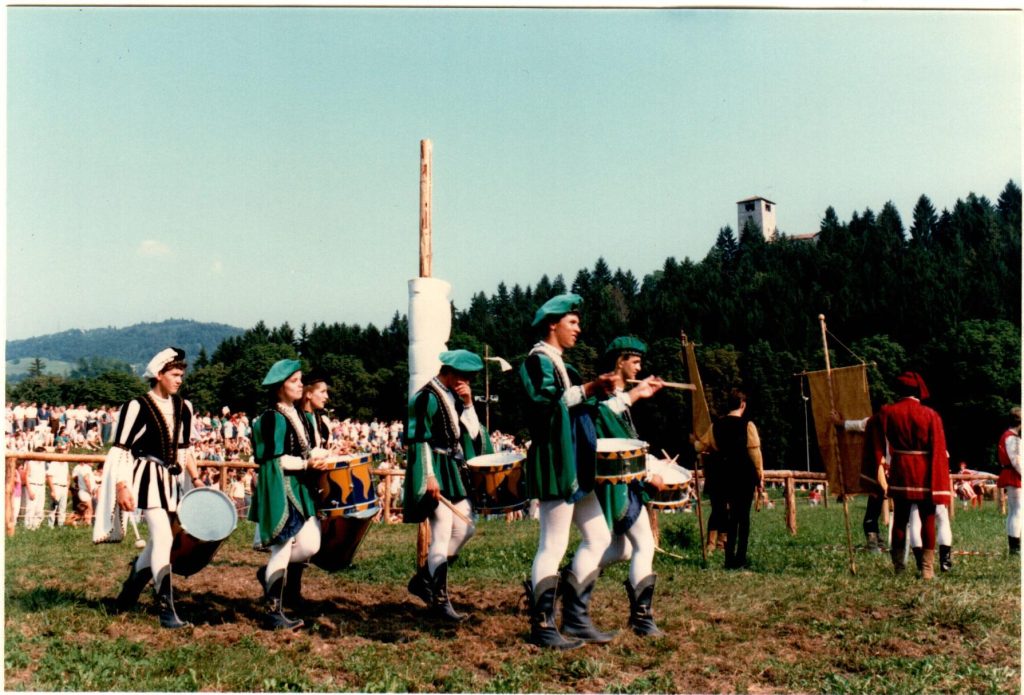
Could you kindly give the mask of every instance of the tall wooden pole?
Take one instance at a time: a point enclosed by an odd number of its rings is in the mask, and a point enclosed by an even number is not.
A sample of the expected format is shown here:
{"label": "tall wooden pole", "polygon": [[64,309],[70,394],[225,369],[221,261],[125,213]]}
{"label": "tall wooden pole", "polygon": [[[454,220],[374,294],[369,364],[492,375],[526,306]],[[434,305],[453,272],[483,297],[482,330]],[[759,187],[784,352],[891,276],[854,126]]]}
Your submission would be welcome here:
{"label": "tall wooden pole", "polygon": [[489,387],[489,345],[485,344],[485,357],[484,361],[485,381],[485,426],[488,433],[490,432],[489,413],[490,396]]}
{"label": "tall wooden pole", "polygon": [[[432,276],[432,240],[431,236],[432,184],[432,144],[428,138],[420,141],[421,158],[420,165],[419,266],[419,277],[428,278]],[[431,538],[430,526],[428,521],[423,521],[418,525],[417,544],[417,569],[426,562]]]}
{"label": "tall wooden pole", "polygon": [[432,198],[432,143],[428,138],[420,141],[421,154],[420,171],[420,195],[419,254],[420,266],[419,277],[426,278],[432,276],[432,249],[431,226]]}
{"label": "tall wooden pole", "polygon": [[[838,444],[834,430],[830,430],[832,447],[839,469],[840,484],[843,506],[845,527],[849,559],[850,573],[856,575],[856,568],[853,551],[845,472],[843,461],[839,451]],[[826,367],[827,380],[830,405],[830,412],[836,412],[836,404],[833,386],[827,337],[825,318],[824,314],[819,314],[818,318],[821,326],[824,356]]]}
{"label": "tall wooden pole", "polygon": [[[705,431],[697,431],[710,425],[709,415],[702,383],[697,365],[693,344],[688,341],[685,332],[681,331],[681,344],[690,382],[695,386],[692,404],[692,431],[695,438],[703,435]],[[707,541],[702,511],[700,482],[703,451],[695,457],[695,469],[693,478],[702,560],[703,565],[707,565]]]}

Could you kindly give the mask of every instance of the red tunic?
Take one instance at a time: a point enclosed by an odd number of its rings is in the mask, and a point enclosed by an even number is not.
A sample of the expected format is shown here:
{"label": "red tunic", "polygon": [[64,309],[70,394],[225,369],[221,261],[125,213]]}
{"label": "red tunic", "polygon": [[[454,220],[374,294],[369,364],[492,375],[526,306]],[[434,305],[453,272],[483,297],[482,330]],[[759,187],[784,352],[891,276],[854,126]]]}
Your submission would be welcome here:
{"label": "red tunic", "polygon": [[1021,475],[1012,467],[1006,447],[1007,440],[1012,436],[1020,436],[1011,429],[1003,433],[1000,439],[997,452],[998,458],[1001,468],[997,482],[998,487],[1012,487],[1021,488]]}
{"label": "red tunic", "polygon": [[889,494],[894,498],[912,501],[930,500],[937,504],[949,504],[951,497],[949,463],[942,421],[937,412],[921,403],[917,398],[907,397],[894,404],[883,406],[878,415],[882,437],[875,440],[876,456],[884,455],[884,449],[877,451],[878,446],[888,442],[891,458],[889,481]]}

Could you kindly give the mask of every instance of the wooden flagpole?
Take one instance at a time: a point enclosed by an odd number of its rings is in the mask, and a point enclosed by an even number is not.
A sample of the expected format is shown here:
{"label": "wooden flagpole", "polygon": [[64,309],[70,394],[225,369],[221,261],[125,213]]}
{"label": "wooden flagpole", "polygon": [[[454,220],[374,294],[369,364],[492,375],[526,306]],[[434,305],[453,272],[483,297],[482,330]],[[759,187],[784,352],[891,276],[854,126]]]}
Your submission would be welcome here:
{"label": "wooden flagpole", "polygon": [[[846,481],[844,465],[839,449],[834,429],[830,429],[830,439],[839,469],[842,500],[850,570],[852,574],[856,575],[856,567],[854,557],[848,503],[848,495],[846,489]],[[830,404],[830,412],[836,412],[836,405],[832,377],[825,319],[825,315],[820,313],[818,317],[821,327],[824,355]]]}
{"label": "wooden flagpole", "polygon": [[[421,158],[420,165],[420,199],[419,222],[419,278],[429,278],[432,274],[431,199],[432,195],[432,143],[428,138],[420,141]],[[425,520],[418,525],[417,540],[417,554],[416,559],[417,569],[426,563],[428,551],[431,540],[430,522]]]}
{"label": "wooden flagpole", "polygon": [[[710,422],[700,424],[696,400],[700,398],[703,402],[703,408],[702,413],[707,413],[707,407],[703,387],[697,367],[693,345],[687,339],[685,332],[680,331],[684,361],[687,365],[689,378],[694,387],[692,414],[692,430],[695,437],[699,437],[704,432],[697,432],[699,425],[704,424],[709,426]],[[695,457],[695,469],[693,479],[693,485],[695,494],[700,538],[701,555],[703,564],[707,564],[706,536],[702,510],[700,480],[704,476],[700,475],[703,453],[701,452]]]}

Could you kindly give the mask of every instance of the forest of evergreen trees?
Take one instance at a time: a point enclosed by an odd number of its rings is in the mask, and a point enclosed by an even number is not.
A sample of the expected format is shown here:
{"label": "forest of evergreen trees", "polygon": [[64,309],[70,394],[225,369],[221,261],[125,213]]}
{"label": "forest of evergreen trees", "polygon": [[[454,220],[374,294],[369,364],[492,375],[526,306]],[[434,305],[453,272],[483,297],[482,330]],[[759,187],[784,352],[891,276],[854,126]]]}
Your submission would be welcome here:
{"label": "forest of evergreen trees", "polygon": [[[1010,180],[996,202],[972,193],[939,213],[924,194],[914,208],[908,229],[894,205],[887,202],[877,214],[868,208],[843,222],[830,206],[825,212],[816,241],[796,240],[781,234],[768,242],[752,224],[737,233],[725,226],[703,261],[666,259],[663,267],[638,280],[630,271],[613,270],[603,257],[571,279],[541,277],[532,287],[498,285],[495,294],[476,293],[467,307],[455,307],[450,346],[503,356],[517,367],[534,341],[528,326],[538,305],[554,294],[570,290],[583,296],[582,337],[566,359],[587,376],[596,373],[603,348],[617,335],[633,334],[649,342],[648,370],[674,382],[689,380],[680,358],[680,331],[693,339],[712,410],[719,407],[731,386],[742,386],[751,396],[749,411],[761,431],[768,468],[806,468],[804,381],[800,373],[824,368],[819,317],[823,313],[836,340],[830,343],[833,367],[869,362],[873,404],[889,401],[893,376],[907,368],[922,372],[932,392],[931,404],[944,417],[951,457],[983,471],[995,468],[994,447],[1012,405],[1020,402],[1021,331],[1021,189]],[[211,355],[201,353],[187,376],[185,391],[199,409],[259,409],[263,398],[259,383],[270,364],[283,357],[297,357],[332,376],[332,407],[340,417],[405,418],[407,382],[407,322],[398,312],[386,328],[340,324],[269,328],[262,323],[221,343]],[[636,407],[637,428],[653,447],[689,459],[690,395],[665,391]],[[520,389],[515,371],[504,374],[491,366],[491,428],[525,435]],[[811,426],[811,468],[820,470]],[[32,378],[17,387],[30,391]],[[483,377],[474,387],[482,395]]]}

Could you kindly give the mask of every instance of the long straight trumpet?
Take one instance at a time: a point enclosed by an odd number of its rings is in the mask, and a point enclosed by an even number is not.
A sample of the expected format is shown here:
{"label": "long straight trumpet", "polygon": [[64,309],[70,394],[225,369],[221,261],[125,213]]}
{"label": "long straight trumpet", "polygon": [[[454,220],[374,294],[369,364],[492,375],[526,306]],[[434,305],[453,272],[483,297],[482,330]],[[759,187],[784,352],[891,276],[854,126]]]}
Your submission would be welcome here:
{"label": "long straight trumpet", "polygon": [[[662,386],[666,388],[695,391],[697,386],[691,383],[667,382],[662,382]],[[628,379],[626,383],[635,384],[642,383],[642,380]]]}

